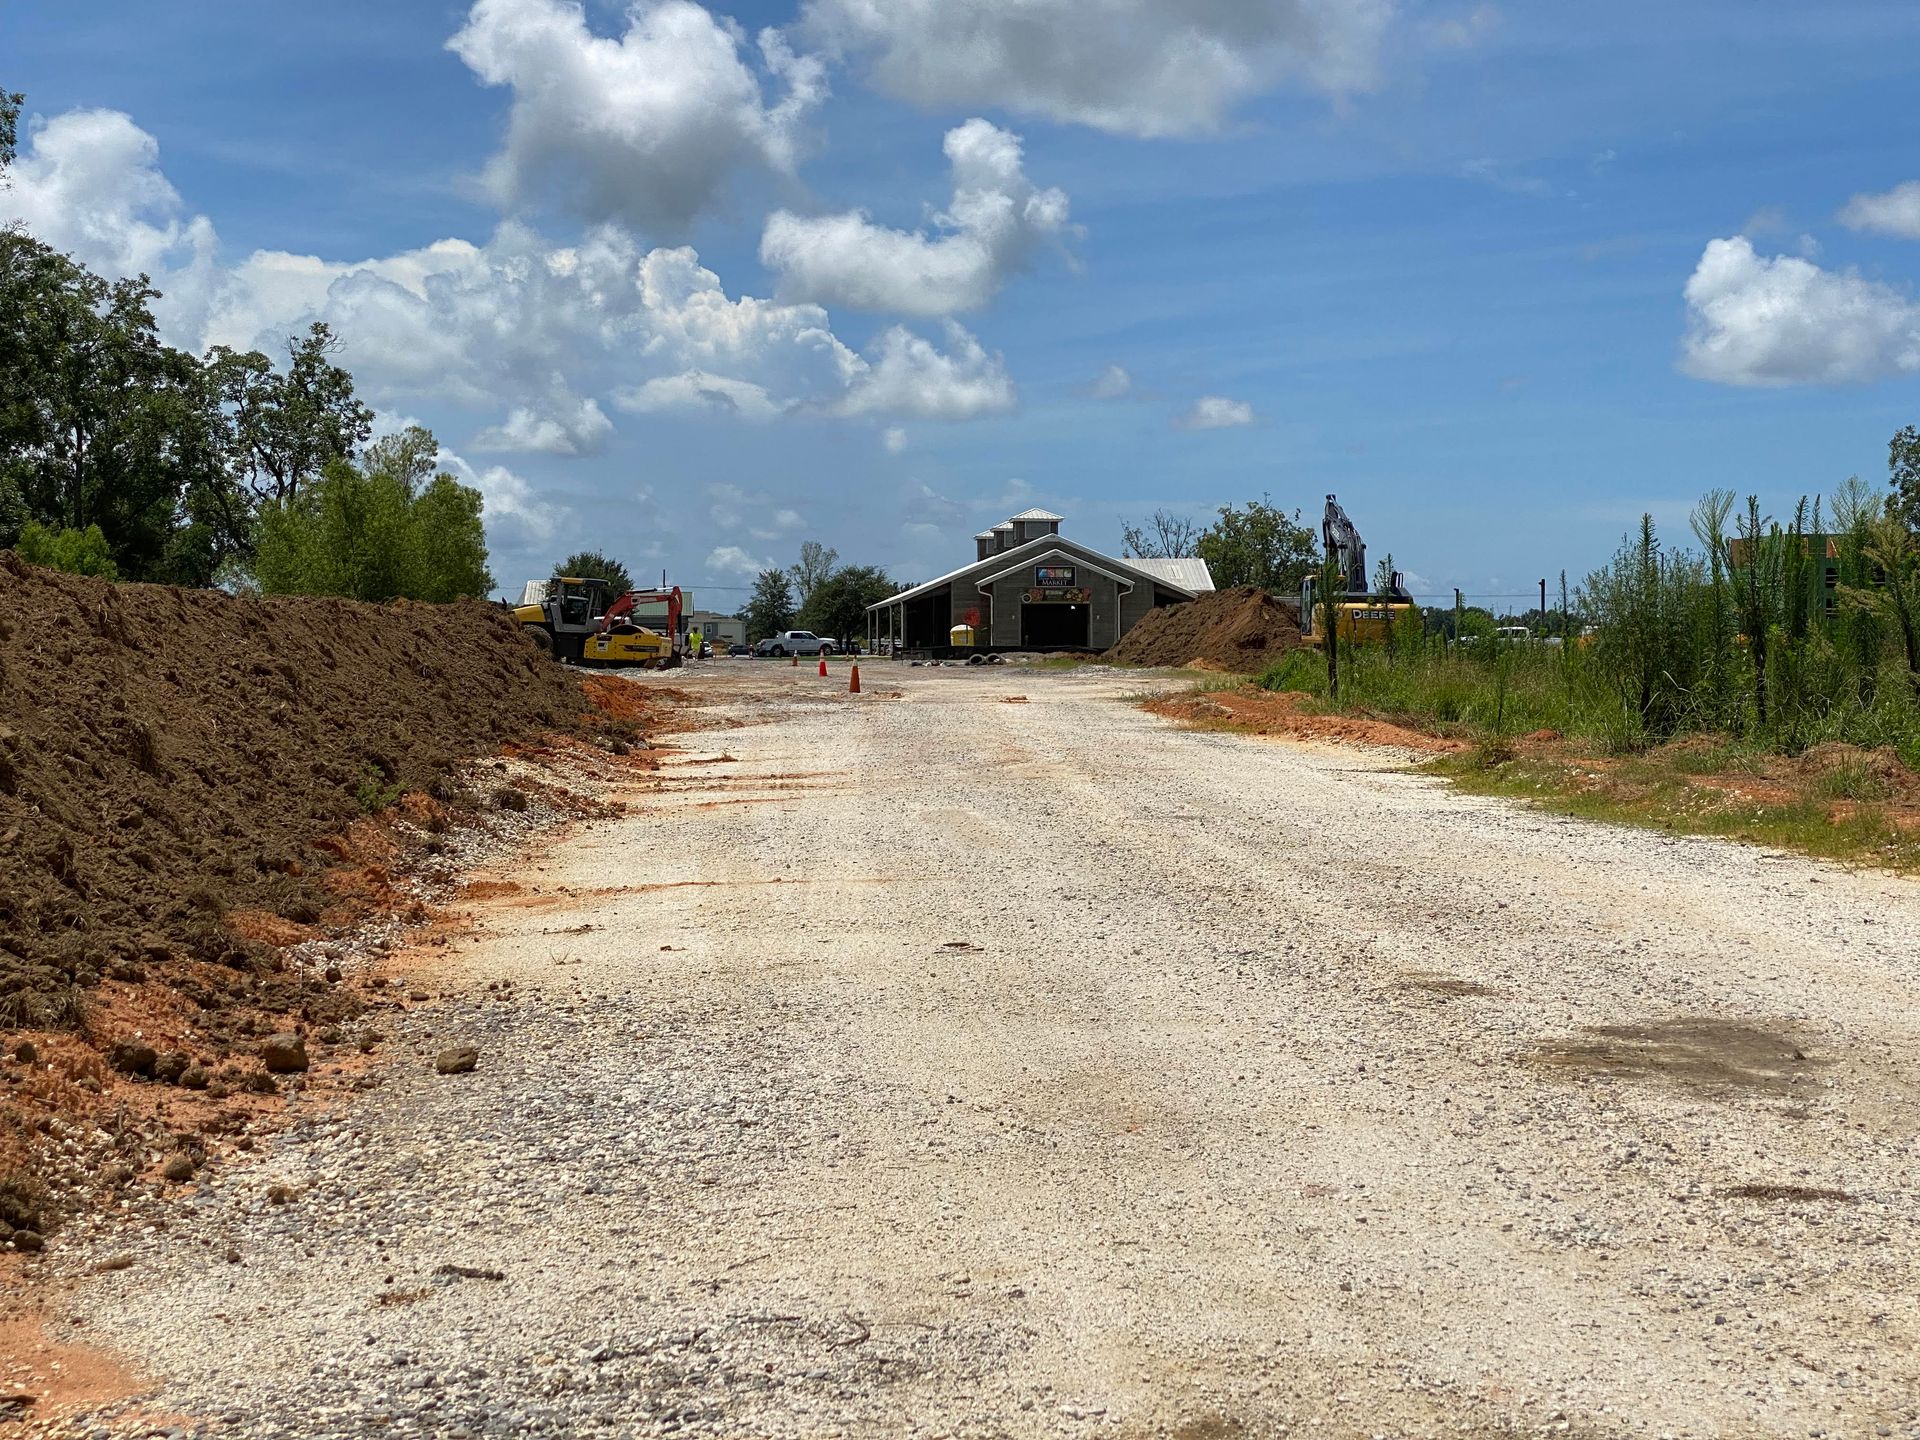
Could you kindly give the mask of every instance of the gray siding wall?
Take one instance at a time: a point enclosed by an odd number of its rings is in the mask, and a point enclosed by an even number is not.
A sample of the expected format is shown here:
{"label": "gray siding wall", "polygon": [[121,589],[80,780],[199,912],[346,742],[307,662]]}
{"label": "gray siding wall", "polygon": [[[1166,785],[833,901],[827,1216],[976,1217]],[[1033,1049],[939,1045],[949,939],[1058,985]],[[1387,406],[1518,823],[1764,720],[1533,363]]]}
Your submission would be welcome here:
{"label": "gray siding wall", "polygon": [[1015,647],[1021,643],[1021,610],[1023,593],[1028,586],[1020,573],[997,581],[991,589],[991,617],[992,623],[991,644],[1001,647]]}
{"label": "gray siding wall", "polygon": [[1089,644],[1096,649],[1110,648],[1117,640],[1122,599],[1117,582],[1110,578],[1085,570],[1083,588],[1089,589],[1092,597],[1089,633]]}
{"label": "gray siding wall", "polygon": [[1127,633],[1145,617],[1154,606],[1155,588],[1147,584],[1136,584],[1131,593],[1121,597],[1119,609],[1120,630],[1113,643],[1117,643],[1119,636]]}

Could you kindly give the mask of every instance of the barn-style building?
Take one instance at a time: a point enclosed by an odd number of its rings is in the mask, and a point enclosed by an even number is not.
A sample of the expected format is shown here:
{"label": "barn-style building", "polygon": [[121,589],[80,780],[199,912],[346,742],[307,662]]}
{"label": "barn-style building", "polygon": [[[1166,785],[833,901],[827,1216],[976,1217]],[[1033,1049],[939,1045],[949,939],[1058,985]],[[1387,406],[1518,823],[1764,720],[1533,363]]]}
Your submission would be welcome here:
{"label": "barn-style building", "polygon": [[1117,560],[1061,535],[1062,516],[1032,508],[974,537],[977,558],[966,566],[868,607],[869,643],[880,652],[995,651],[1104,651],[1156,607],[1180,603],[1214,587],[1205,563],[1197,558]]}

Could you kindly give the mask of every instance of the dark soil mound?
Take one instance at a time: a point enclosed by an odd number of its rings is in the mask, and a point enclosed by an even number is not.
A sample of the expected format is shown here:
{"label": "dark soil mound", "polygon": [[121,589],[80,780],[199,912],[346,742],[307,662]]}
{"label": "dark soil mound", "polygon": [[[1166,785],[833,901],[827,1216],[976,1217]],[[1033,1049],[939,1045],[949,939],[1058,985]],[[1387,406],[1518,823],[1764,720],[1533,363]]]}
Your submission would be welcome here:
{"label": "dark soil mound", "polygon": [[105,582],[35,569],[0,551],[0,1029],[75,1024],[84,986],[177,963],[182,977],[208,960],[249,973],[262,952],[222,921],[238,910],[300,926],[319,920],[336,898],[323,882],[338,853],[319,844],[410,791],[444,792],[452,769],[509,741],[573,723],[584,702],[576,678],[536,653],[502,611],[485,605],[369,605],[329,599],[247,600],[210,592]]}
{"label": "dark soil mound", "polygon": [[1253,674],[1302,644],[1296,604],[1289,604],[1256,587],[1246,586],[1205,594],[1190,602],[1154,610],[1105,655],[1110,661],[1143,666],[1200,666]]}

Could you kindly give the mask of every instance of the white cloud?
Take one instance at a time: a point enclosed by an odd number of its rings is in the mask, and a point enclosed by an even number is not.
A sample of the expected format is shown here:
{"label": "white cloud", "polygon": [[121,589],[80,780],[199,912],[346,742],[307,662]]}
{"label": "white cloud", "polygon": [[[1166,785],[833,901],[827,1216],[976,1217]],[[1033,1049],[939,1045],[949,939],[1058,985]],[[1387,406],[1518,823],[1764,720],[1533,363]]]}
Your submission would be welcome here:
{"label": "white cloud", "polygon": [[903,427],[890,427],[883,433],[883,445],[887,453],[897,455],[903,453],[908,445],[908,435]]}
{"label": "white cloud", "polygon": [[1068,234],[1068,197],[1058,189],[1038,190],[1025,175],[1020,137],[976,117],[947,132],[944,144],[955,186],[948,209],[931,217],[933,231],[906,232],[877,225],[860,212],[808,218],[782,210],[768,218],[760,248],[761,260],[778,275],[783,296],[871,310],[937,317],[982,307],[1046,244]]}
{"label": "white cloud", "polygon": [[1496,6],[1483,2],[1467,13],[1440,17],[1428,22],[1425,28],[1428,37],[1434,45],[1447,49],[1465,49],[1478,45],[1500,26],[1501,16]]}
{"label": "white cloud", "polygon": [[26,146],[9,172],[9,184],[0,188],[0,222],[19,221],[39,240],[74,257],[89,268],[114,278],[145,274],[170,281],[155,308],[156,319],[169,329],[192,328],[202,321],[214,272],[217,240],[212,223],[203,215],[188,216],[178,193],[158,167],[159,143],[122,112],[87,108],[31,123]]}
{"label": "white cloud", "polygon": [[396,255],[343,262],[279,251],[257,251],[236,264],[221,263],[213,226],[202,217],[186,220],[178,197],[158,169],[155,142],[123,116],[76,111],[37,128],[20,160],[16,184],[0,194],[0,219],[23,218],[44,240],[71,245],[110,276],[146,267],[169,299],[159,312],[168,341],[197,351],[214,342],[281,353],[287,336],[318,320],[333,325],[362,397],[378,408],[400,409],[427,398],[501,417],[475,439],[484,448],[526,453],[585,453],[604,443],[612,426],[595,395],[633,412],[697,411],[763,420],[790,413],[954,420],[1011,408],[1015,392],[1002,363],[959,326],[948,325],[945,349],[900,328],[884,332],[864,356],[839,340],[821,306],[730,295],[691,247],[646,249],[615,225],[592,226],[574,246],[556,246],[520,222],[504,222],[482,245],[451,238]]}
{"label": "white cloud", "polygon": [[728,545],[714,548],[705,559],[709,575],[721,575],[730,574],[749,579],[756,577],[762,571],[776,567],[772,561],[755,558],[739,546]]}
{"label": "white cloud", "polygon": [[1132,378],[1128,371],[1115,363],[1106,367],[1090,386],[1088,393],[1095,399],[1107,400],[1121,398],[1132,389]]}
{"label": "white cloud", "polygon": [[1556,193],[1554,187],[1543,179],[1509,171],[1501,161],[1488,157],[1482,157],[1465,162],[1458,168],[1461,178],[1509,193],[1543,199],[1550,198]]}
{"label": "white cloud", "polygon": [[944,351],[903,327],[896,326],[883,333],[860,361],[861,367],[833,412],[843,415],[893,415],[941,421],[967,420],[1012,410],[1018,399],[999,355],[987,353],[973,336],[953,322],[946,322],[948,348]]}
{"label": "white cloud", "polygon": [[793,508],[780,506],[773,496],[764,491],[749,492],[732,483],[717,483],[706,486],[706,493],[710,500],[709,517],[715,528],[724,531],[743,529],[755,540],[771,541],[787,537],[805,527],[803,517]]}
{"label": "white cloud", "polygon": [[482,430],[470,443],[479,451],[577,456],[596,453],[603,448],[614,427],[593,399],[588,398],[573,405],[563,401],[556,406],[558,414],[542,414],[527,406],[515,407],[503,424]]}
{"label": "white cloud", "polygon": [[570,511],[539,496],[523,477],[504,466],[477,467],[453,451],[442,448],[436,458],[436,466],[453,474],[462,483],[479,490],[483,498],[483,517],[490,547],[501,550],[522,551],[546,545],[570,517]]}
{"label": "white cloud", "polygon": [[1191,408],[1174,419],[1176,428],[1195,430],[1216,429],[1252,425],[1257,417],[1250,404],[1221,396],[1203,396],[1194,402]]}
{"label": "white cloud", "polygon": [[581,6],[568,0],[478,0],[449,46],[484,83],[511,87],[513,99],[504,146],[485,168],[486,187],[505,208],[550,200],[589,222],[617,220],[644,230],[678,231],[718,199],[734,170],[744,167],[790,174],[806,116],[825,94],[824,69],[816,59],[794,56],[775,31],[761,33],[760,67],[786,90],[779,102],[767,105],[759,75],[743,56],[744,34],[689,0],[633,0],[625,32],[618,40],[592,34]]}
{"label": "white cloud", "polygon": [[1908,239],[1920,239],[1920,181],[1907,181],[1882,194],[1861,194],[1853,196],[1839,214],[1839,221],[1850,228],[1887,234]]}
{"label": "white cloud", "polygon": [[801,29],[830,47],[867,57],[880,89],[928,107],[992,105],[1136,136],[1187,134],[1218,128],[1240,101],[1294,79],[1338,95],[1374,86],[1381,46],[1395,11],[1394,0],[966,0],[807,0]]}
{"label": "white cloud", "polygon": [[1759,257],[1745,236],[1710,241],[1685,289],[1689,319],[1680,368],[1698,378],[1728,384],[1757,386],[1864,383],[1920,370],[1920,306],[1899,290],[1850,272],[1834,272],[1793,256]]}
{"label": "white cloud", "polygon": [[614,393],[614,405],[627,412],[648,414],[683,413],[710,413],[754,421],[770,420],[784,413],[787,407],[775,401],[761,385],[692,369],[672,376],[659,377]]}

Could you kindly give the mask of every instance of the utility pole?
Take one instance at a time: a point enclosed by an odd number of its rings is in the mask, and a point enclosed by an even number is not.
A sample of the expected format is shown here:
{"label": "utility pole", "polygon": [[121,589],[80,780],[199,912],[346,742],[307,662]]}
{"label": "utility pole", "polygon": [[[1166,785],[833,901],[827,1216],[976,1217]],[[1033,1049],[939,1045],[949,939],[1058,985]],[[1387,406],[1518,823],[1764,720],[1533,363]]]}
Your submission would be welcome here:
{"label": "utility pole", "polygon": [[1463,621],[1463,602],[1462,593],[1459,587],[1454,587],[1454,593],[1455,597],[1454,610],[1455,625],[1453,634],[1455,643],[1458,643],[1461,638],[1461,629]]}
{"label": "utility pole", "polygon": [[1547,629],[1547,608],[1546,599],[1547,593],[1546,589],[1547,585],[1546,579],[1544,577],[1539,580],[1541,628],[1543,638]]}

